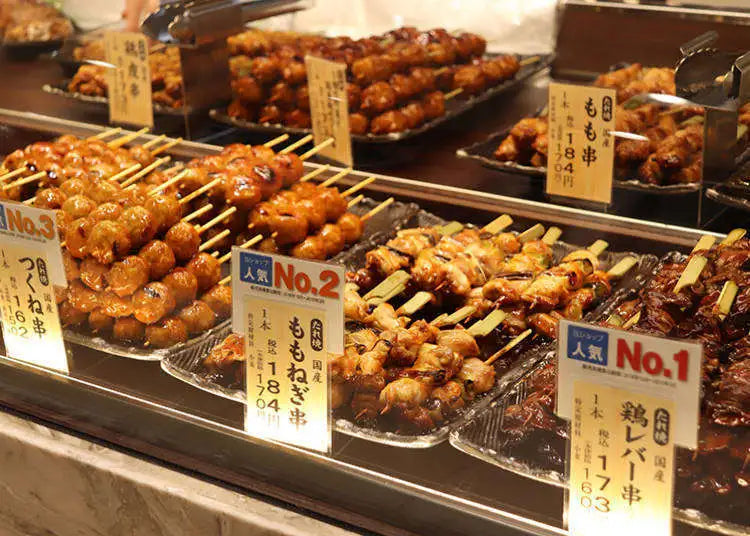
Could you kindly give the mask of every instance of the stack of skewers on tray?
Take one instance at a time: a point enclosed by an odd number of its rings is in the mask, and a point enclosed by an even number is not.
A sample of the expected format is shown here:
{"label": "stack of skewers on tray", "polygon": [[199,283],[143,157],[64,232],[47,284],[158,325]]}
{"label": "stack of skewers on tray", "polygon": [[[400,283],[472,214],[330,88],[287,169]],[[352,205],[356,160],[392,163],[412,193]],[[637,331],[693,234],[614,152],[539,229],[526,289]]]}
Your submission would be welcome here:
{"label": "stack of skewers on tray", "polygon": [[412,27],[402,27],[382,35],[353,40],[347,37],[326,38],[321,36],[251,31],[228,38],[234,98],[227,111],[230,117],[261,124],[275,124],[304,129],[311,127],[309,95],[304,57],[311,55],[347,64],[348,73],[347,89],[351,133],[359,135],[369,134],[382,135],[414,129],[445,114],[445,100],[460,95],[474,95],[514,77],[522,65],[513,54],[485,58],[486,42],[481,36],[466,32],[454,35],[440,28],[422,32]]}
{"label": "stack of skewers on tray", "polygon": [[38,142],[8,154],[0,168],[0,194],[3,198],[54,211],[62,243],[68,287],[56,293],[63,326],[112,339],[123,344],[163,348],[174,347],[213,328],[231,315],[231,292],[221,270],[230,258],[229,248],[234,244],[311,259],[329,259],[360,239],[366,221],[393,203],[391,198],[360,217],[349,211],[364,199],[362,195],[346,199],[375,180],[367,179],[341,193],[332,184],[350,172],[344,169],[319,185],[308,181],[328,170],[326,165],[304,175],[303,161],[330,143],[331,139],[297,157],[292,151],[310,140],[303,138],[276,153],[271,147],[287,140],[286,134],[261,146],[229,145],[220,154],[198,158],[166,168],[171,156],[160,156],[179,141],[160,136],[142,145],[123,147],[146,130],[105,142],[120,129],[114,129],[92,138],[82,139],[66,135],[49,142]]}
{"label": "stack of skewers on tray", "polygon": [[[344,355],[330,359],[333,406],[337,414],[362,426],[406,434],[425,434],[455,419],[476,400],[488,396],[500,378],[513,367],[523,353],[555,337],[558,318],[580,319],[611,295],[612,285],[640,262],[634,256],[623,256],[605,272],[599,257],[608,245],[599,240],[586,249],[570,248],[560,255],[563,244],[556,244],[561,232],[555,226],[545,231],[540,223],[519,234],[504,231],[513,221],[504,215],[481,229],[454,223],[442,226],[409,228],[398,231],[391,240],[366,252],[365,266],[349,275],[344,298],[347,329]],[[203,367],[225,385],[244,386],[244,348],[242,338],[233,333],[204,358]]]}
{"label": "stack of skewers on tray", "polygon": [[[698,183],[702,181],[703,151],[703,108],[699,106],[675,106],[668,108],[664,105],[643,102],[639,96],[646,93],[675,94],[674,71],[669,68],[644,68],[638,63],[601,75],[594,82],[594,86],[615,89],[617,94],[616,131],[640,135],[648,139],[615,139],[615,178],[622,181],[635,180],[652,185],[669,185]],[[547,116],[543,115],[522,119],[513,126],[494,151],[493,156],[497,161],[541,168],[546,168],[548,159]],[[746,140],[747,126],[750,126],[750,105],[744,105],[739,112],[738,146],[743,146]]]}
{"label": "stack of skewers on tray", "polygon": [[[743,238],[745,231],[738,229],[714,246],[715,237],[707,236],[700,240],[688,257],[674,252],[666,256],[642,289],[622,296],[603,316],[600,324],[654,335],[694,340],[703,344],[702,390],[699,441],[697,450],[678,449],[675,498],[676,507],[696,510],[715,518],[748,525],[750,520],[746,507],[750,492],[748,469],[750,453],[750,344],[748,316],[750,281],[747,270],[750,263],[750,240]],[[501,456],[526,464],[533,471],[556,471],[563,480],[568,424],[555,416],[556,370],[554,360],[537,369],[515,389],[523,393],[515,403],[504,405],[494,447]]]}

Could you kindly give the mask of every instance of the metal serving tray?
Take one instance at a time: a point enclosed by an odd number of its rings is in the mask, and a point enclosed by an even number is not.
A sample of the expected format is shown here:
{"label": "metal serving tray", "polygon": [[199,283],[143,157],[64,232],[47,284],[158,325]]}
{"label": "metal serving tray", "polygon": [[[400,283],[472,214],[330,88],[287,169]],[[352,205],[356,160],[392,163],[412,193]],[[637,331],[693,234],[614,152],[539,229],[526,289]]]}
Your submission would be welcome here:
{"label": "metal serving tray", "polygon": [[[452,431],[470,421],[488,407],[493,398],[501,395],[549,352],[549,343],[547,339],[535,337],[524,342],[495,363],[497,381],[493,389],[477,398],[470,406],[429,432],[406,434],[359,425],[353,421],[347,411],[334,411],[335,429],[341,433],[382,444],[407,448],[428,448],[445,441]],[[248,402],[243,386],[223,385],[202,367],[202,362],[212,347],[221,342],[230,330],[226,331],[202,343],[166,357],[162,361],[162,369],[177,378],[208,392],[243,403]],[[603,269],[609,268],[627,256],[635,256],[639,262],[616,286],[612,295],[587,314],[587,318],[599,316],[612,300],[617,300],[621,293],[631,291],[640,286],[653,269],[657,261],[656,256],[628,253],[606,252],[601,256]],[[363,266],[365,252],[375,245],[384,243],[400,227],[436,226],[448,223],[443,219],[424,211],[420,211],[404,225],[398,225],[382,232],[368,245],[362,244],[359,249],[340,261],[352,270]],[[511,338],[497,330],[486,339],[497,344],[487,349],[485,359]],[[581,248],[562,242],[557,242],[554,247],[554,263],[559,262],[566,254]]]}
{"label": "metal serving tray", "polygon": [[[87,95],[77,92],[72,92],[68,90],[69,79],[67,79],[55,84],[44,84],[41,89],[47,93],[64,97],[70,99],[91,104],[105,111],[108,105],[108,97],[104,96],[95,96]],[[197,112],[192,107],[186,106],[175,108],[153,103],[154,113],[158,115],[171,116],[175,116],[192,115]]]}
{"label": "metal serving tray", "polygon": [[[554,55],[519,55],[519,60],[539,57],[538,61],[523,66],[513,78],[487,89],[481,94],[464,99],[459,97],[446,102],[446,113],[442,116],[429,121],[417,128],[394,133],[380,135],[368,134],[351,136],[354,143],[365,144],[375,144],[392,143],[411,138],[433,129],[439,125],[456,117],[471,109],[480,103],[518,86],[531,77],[549,67],[554,59]],[[240,129],[255,132],[265,132],[271,134],[285,133],[306,135],[312,133],[312,129],[288,127],[281,124],[261,123],[242,120],[231,117],[226,113],[226,108],[210,110],[209,114],[211,118],[221,123],[233,126]]]}
{"label": "metal serving tray", "polygon": [[[494,158],[493,154],[500,142],[508,136],[513,125],[510,125],[504,129],[491,135],[485,140],[466,147],[460,148],[456,151],[456,155],[460,158],[470,159],[478,162],[484,167],[508,173],[525,175],[536,179],[546,177],[547,168],[500,161]],[[642,182],[637,179],[625,180],[614,178],[613,183],[614,188],[666,195],[688,194],[701,191],[701,183],[662,185],[653,185]]]}

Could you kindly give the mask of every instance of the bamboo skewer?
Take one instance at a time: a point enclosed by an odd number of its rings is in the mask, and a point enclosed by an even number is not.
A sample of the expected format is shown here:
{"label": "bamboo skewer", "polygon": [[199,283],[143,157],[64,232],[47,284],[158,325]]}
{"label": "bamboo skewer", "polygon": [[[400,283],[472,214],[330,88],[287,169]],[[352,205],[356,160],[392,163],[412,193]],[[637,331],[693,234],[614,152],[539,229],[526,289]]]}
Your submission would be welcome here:
{"label": "bamboo skewer", "polygon": [[322,188],[327,187],[336,182],[343,177],[352,172],[353,168],[350,167],[345,169],[330,177],[317,185]]}
{"label": "bamboo skewer", "polygon": [[220,241],[230,234],[231,231],[229,229],[225,229],[210,239],[205,242],[199,247],[199,251],[202,252],[210,248],[218,242]]}
{"label": "bamboo skewer", "polygon": [[212,210],[213,209],[213,205],[209,203],[180,219],[183,222],[189,222],[194,219]]}
{"label": "bamboo skewer", "polygon": [[172,177],[163,183],[155,187],[148,192],[148,195],[152,196],[157,194],[178,182],[188,173],[188,170],[183,170]]}
{"label": "bamboo skewer", "polygon": [[181,137],[174,139],[163,145],[151,152],[152,156],[155,156],[167,150],[183,141]]}
{"label": "bamboo skewer", "polygon": [[346,197],[364,188],[375,181],[377,177],[370,177],[363,180],[357,184],[351,187],[340,194],[342,197]]}
{"label": "bamboo skewer", "polygon": [[347,208],[351,208],[360,202],[364,199],[364,196],[362,193],[347,203]]}
{"label": "bamboo skewer", "polygon": [[300,139],[281,150],[278,154],[286,154],[291,152],[313,139],[313,135],[309,134]]}
{"label": "bamboo skewer", "polygon": [[167,138],[167,134],[163,134],[149,141],[142,144],[142,147],[148,149],[153,146],[159,143]]}
{"label": "bamboo skewer", "polygon": [[141,135],[146,133],[151,129],[148,127],[144,127],[144,128],[121,137],[115,140],[108,142],[107,145],[112,148],[117,148],[122,146],[137,138]]}
{"label": "bamboo skewer", "polygon": [[123,170],[116,174],[108,178],[108,180],[113,181],[118,181],[124,177],[139,170],[142,167],[140,163],[137,163],[124,170]]}
{"label": "bamboo skewer", "polygon": [[367,213],[360,218],[364,222],[368,220],[373,217],[395,201],[395,200],[392,196],[372,209]]}
{"label": "bamboo skewer", "polygon": [[[259,234],[240,245],[237,247],[244,248],[248,248],[263,240],[263,235]],[[218,259],[220,264],[223,264],[231,258],[231,251],[230,251]]]}
{"label": "bamboo skewer", "polygon": [[691,253],[696,255],[691,257],[676,284],[673,290],[674,293],[678,293],[685,287],[693,285],[698,279],[703,270],[707,264],[708,260],[705,256],[696,254],[699,251],[709,250],[714,245],[716,238],[710,235],[703,235],[696,244]]}
{"label": "bamboo skewer", "polygon": [[47,175],[46,171],[40,171],[30,176],[23,178],[11,183],[3,185],[3,190],[8,190],[13,188],[22,186],[29,183],[34,182]]}
{"label": "bamboo skewer", "polygon": [[189,202],[211,189],[222,181],[220,177],[213,180],[201,187],[197,189],[190,194],[183,198],[178,202],[181,204],[185,204]]}
{"label": "bamboo skewer", "polygon": [[536,63],[541,60],[541,57],[537,55],[533,56],[531,56],[527,58],[525,58],[519,61],[519,64],[521,67],[535,63]]}
{"label": "bamboo skewer", "polygon": [[485,365],[490,365],[505,354],[511,350],[531,334],[533,330],[529,328],[519,335],[512,340],[501,349],[484,361]]}
{"label": "bamboo skewer", "polygon": [[171,160],[171,156],[167,156],[158,159],[142,169],[131,177],[121,183],[121,187],[125,188],[136,182],[161,165],[165,164]]}
{"label": "bamboo skewer", "polygon": [[300,178],[298,182],[305,182],[317,176],[326,171],[331,167],[327,164],[304,175]]}
{"label": "bamboo skewer", "polygon": [[463,92],[463,88],[458,88],[444,94],[444,98],[445,100],[449,100],[453,98]]}
{"label": "bamboo skewer", "polygon": [[106,138],[116,134],[122,131],[122,127],[116,127],[111,129],[110,129],[88,137],[87,140],[98,140]]}
{"label": "bamboo skewer", "polygon": [[263,144],[264,147],[270,148],[288,139],[290,135],[286,134],[283,134]]}
{"label": "bamboo skewer", "polygon": [[196,229],[199,234],[201,234],[218,223],[226,219],[237,211],[237,207],[230,207],[212,219],[208,222],[201,226],[197,226]]}
{"label": "bamboo skewer", "polygon": [[22,167],[9,172],[4,175],[0,176],[0,182],[3,182],[19,175],[27,171],[29,171],[27,167]]}
{"label": "bamboo skewer", "polygon": [[315,146],[306,152],[302,154],[299,158],[303,161],[316,154],[325,148],[331,145],[335,142],[335,138],[328,138],[316,146]]}

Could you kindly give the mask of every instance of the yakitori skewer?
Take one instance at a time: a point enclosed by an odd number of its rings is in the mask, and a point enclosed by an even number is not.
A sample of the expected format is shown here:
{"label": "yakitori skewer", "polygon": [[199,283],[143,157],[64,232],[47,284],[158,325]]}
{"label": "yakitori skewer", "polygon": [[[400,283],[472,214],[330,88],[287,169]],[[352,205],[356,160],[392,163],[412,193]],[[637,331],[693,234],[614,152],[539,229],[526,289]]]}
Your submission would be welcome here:
{"label": "yakitori skewer", "polygon": [[334,138],[328,138],[316,146],[315,146],[306,152],[300,155],[300,160],[305,160],[316,154],[325,148],[331,145],[335,142]]}
{"label": "yakitori skewer", "polygon": [[225,220],[238,210],[236,207],[230,207],[203,225],[196,227],[197,233],[201,234],[213,226],[220,222]]}
{"label": "yakitori skewer", "polygon": [[121,183],[122,188],[126,188],[133,184],[150,173],[155,169],[171,160],[171,156],[166,156],[155,160],[155,161],[150,164],[139,171],[131,177]]}
{"label": "yakitori skewer", "polygon": [[361,181],[357,184],[344,191],[339,194],[343,197],[347,197],[352,194],[364,188],[370,184],[376,181],[376,177],[371,176]]}
{"label": "yakitori skewer", "polygon": [[300,178],[298,182],[305,182],[314,178],[326,171],[330,168],[330,164],[325,165],[320,167],[304,175]]}
{"label": "yakitori skewer", "polygon": [[41,171],[28,177],[22,178],[14,182],[3,185],[3,190],[7,190],[37,181],[46,176],[48,172],[44,171]]}
{"label": "yakitori skewer", "polygon": [[496,352],[484,361],[485,365],[490,365],[505,354],[511,350],[531,334],[533,330],[529,328],[517,336],[508,343],[501,349]]}
{"label": "yakitori skewer", "polygon": [[113,181],[118,181],[123,178],[139,170],[143,166],[139,163],[137,163],[108,178],[108,180]]}
{"label": "yakitori skewer", "polygon": [[214,245],[222,240],[232,232],[228,229],[224,229],[224,230],[202,244],[201,244],[198,251],[202,252],[210,248]]}
{"label": "yakitori skewer", "polygon": [[[148,194],[152,196],[156,195],[162,191],[175,184],[181,180],[184,176],[188,174],[189,170],[182,170],[171,178],[155,187],[153,189],[149,190]],[[176,166],[169,169],[175,169],[178,167]],[[168,169],[165,173],[170,171]]]}
{"label": "yakitori skewer", "polygon": [[347,208],[351,208],[360,202],[364,199],[364,194],[361,194],[349,201],[347,205]]}
{"label": "yakitori skewer", "polygon": [[263,144],[264,147],[270,148],[288,139],[290,135],[286,134],[283,134]]}
{"label": "yakitori skewer", "polygon": [[98,140],[106,138],[116,134],[122,131],[122,127],[116,127],[111,129],[104,131],[86,138],[88,140]]}
{"label": "yakitori skewer", "polygon": [[698,279],[703,270],[707,264],[708,260],[705,256],[696,254],[697,252],[705,250],[710,250],[716,241],[716,237],[709,235],[705,235],[700,238],[691,252],[693,255],[688,262],[674,288],[674,292],[678,293],[684,288],[693,285]]}
{"label": "yakitori skewer", "polygon": [[151,152],[152,156],[155,156],[161,153],[182,142],[182,138],[180,137],[170,141],[159,147]]}
{"label": "yakitori skewer", "polygon": [[137,138],[143,134],[147,133],[150,129],[149,127],[145,127],[137,131],[123,136],[115,140],[108,142],[107,145],[112,148],[117,148],[122,146],[128,143]]}
{"label": "yakitori skewer", "polygon": [[203,186],[197,189],[183,198],[178,202],[181,204],[185,204],[191,201],[197,197],[208,191],[218,184],[222,181],[221,177],[214,179]]}
{"label": "yakitori skewer", "polygon": [[334,175],[322,182],[317,185],[322,188],[327,187],[331,185],[350,173],[351,173],[354,168],[348,167]]}
{"label": "yakitori skewer", "polygon": [[212,204],[208,203],[191,213],[181,218],[181,221],[188,222],[210,211],[214,208]]}
{"label": "yakitori skewer", "polygon": [[396,198],[390,197],[372,209],[360,218],[364,222],[365,222],[373,217],[383,210],[388,206],[394,202]]}
{"label": "yakitori skewer", "polygon": [[142,148],[150,149],[151,147],[156,145],[167,138],[167,134],[163,134],[153,139],[142,144]]}
{"label": "yakitori skewer", "polygon": [[307,143],[313,139],[313,135],[309,134],[311,135],[307,135],[286,147],[279,152],[279,154],[285,154],[290,153],[295,150],[299,147]]}

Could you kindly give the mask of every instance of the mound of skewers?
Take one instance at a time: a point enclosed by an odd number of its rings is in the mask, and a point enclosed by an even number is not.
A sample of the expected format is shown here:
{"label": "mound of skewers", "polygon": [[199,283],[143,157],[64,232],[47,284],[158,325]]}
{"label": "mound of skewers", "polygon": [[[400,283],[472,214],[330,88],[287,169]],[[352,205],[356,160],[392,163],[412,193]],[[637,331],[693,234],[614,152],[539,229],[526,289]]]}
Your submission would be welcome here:
{"label": "mound of skewers", "polygon": [[[519,234],[502,231],[513,222],[508,216],[502,216],[481,229],[454,223],[438,228],[423,227],[400,230],[393,239],[367,253],[365,267],[349,275],[344,298],[348,329],[344,355],[329,360],[333,391],[333,407],[359,424],[407,433],[423,433],[440,425],[494,387],[498,371],[507,370],[533,338],[540,341],[555,337],[558,318],[579,319],[611,293],[611,284],[635,265],[636,259],[628,256],[607,272],[600,270],[598,257],[608,245],[599,240],[588,249],[571,252],[555,265],[552,247],[562,232],[554,227],[546,231],[538,224]],[[204,368],[241,386],[244,378],[243,342],[239,335],[232,335],[205,358]]]}
{"label": "mound of skewers", "polygon": [[348,70],[347,92],[350,115],[350,129],[353,134],[388,134],[416,128],[422,124],[445,114],[445,101],[460,94],[465,96],[477,94],[514,76],[521,66],[517,58],[509,55],[485,58],[486,41],[478,35],[465,32],[454,36],[441,28],[421,32],[412,27],[403,27],[381,35],[355,40],[345,37],[330,38],[253,30],[228,38],[234,98],[227,111],[230,116],[248,121],[279,124],[299,128],[311,128],[309,96],[304,59],[307,54],[347,64]]}
{"label": "mound of skewers", "polygon": [[[739,228],[717,244],[712,236],[702,238],[688,257],[669,255],[637,295],[624,301],[601,323],[608,327],[618,327],[653,335],[694,340],[703,343],[704,358],[702,371],[703,377],[699,446],[697,450],[678,449],[676,496],[676,506],[697,509],[712,516],[748,525],[750,521],[746,507],[748,496],[748,463],[750,456],[750,340],[748,334],[750,240],[743,238],[745,231]],[[544,468],[564,471],[567,425],[555,416],[556,376],[554,362],[537,370],[525,383],[526,397],[519,403],[506,407],[501,434],[514,457],[528,460]]]}
{"label": "mound of skewers", "polygon": [[[654,93],[675,94],[674,73],[670,68],[644,68],[638,63],[628,67],[600,75],[594,82],[595,86],[617,89],[616,131],[641,135],[648,139],[630,139],[616,138],[615,143],[615,177],[622,180],[636,179],[647,184],[660,185],[697,183],[702,180],[703,156],[703,108],[699,106],[678,106],[668,109],[656,104],[631,105],[625,101],[642,93]],[[525,118],[516,123],[494,152],[494,157],[500,161],[542,167],[547,166],[548,152],[548,126],[546,114],[538,117]],[[750,105],[744,105],[739,112],[739,125],[750,126]]]}
{"label": "mound of skewers", "polygon": [[81,139],[66,135],[50,142],[38,142],[7,155],[0,170],[0,191],[4,198],[55,211],[62,244],[68,287],[57,294],[61,323],[130,344],[143,344],[156,348],[171,347],[209,329],[231,315],[231,295],[228,277],[222,279],[222,267],[230,258],[229,248],[234,244],[315,259],[328,259],[359,239],[366,221],[393,202],[391,198],[360,218],[348,210],[363,198],[346,199],[375,180],[369,178],[341,193],[331,185],[351,171],[346,169],[318,185],[308,181],[328,169],[324,166],[303,176],[303,161],[326,145],[322,144],[299,157],[291,151],[310,140],[306,137],[275,153],[270,147],[287,139],[284,135],[262,146],[231,145],[218,155],[199,158],[163,170],[171,157],[160,155],[179,141],[158,137],[141,146],[123,147],[143,132],[130,134],[106,143],[103,138],[120,130],[115,128],[99,138]]}

